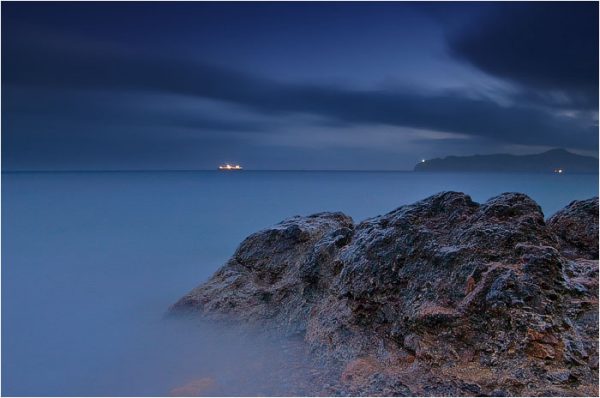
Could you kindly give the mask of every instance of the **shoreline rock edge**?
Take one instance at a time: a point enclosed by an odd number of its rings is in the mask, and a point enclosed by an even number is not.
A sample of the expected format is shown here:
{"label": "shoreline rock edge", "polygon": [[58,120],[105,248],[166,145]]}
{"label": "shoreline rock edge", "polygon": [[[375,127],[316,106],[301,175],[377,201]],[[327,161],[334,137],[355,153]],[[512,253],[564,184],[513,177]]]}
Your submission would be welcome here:
{"label": "shoreline rock edge", "polygon": [[460,395],[529,396],[596,395],[598,391],[598,197],[574,202],[545,221],[540,206],[523,193],[503,193],[480,205],[463,193],[444,192],[359,223],[341,213],[320,213],[305,217],[295,216],[245,238],[229,261],[206,282],[191,291],[170,308],[171,314],[186,314],[212,320],[231,320],[285,334],[301,334],[316,358],[340,367],[339,395]]}

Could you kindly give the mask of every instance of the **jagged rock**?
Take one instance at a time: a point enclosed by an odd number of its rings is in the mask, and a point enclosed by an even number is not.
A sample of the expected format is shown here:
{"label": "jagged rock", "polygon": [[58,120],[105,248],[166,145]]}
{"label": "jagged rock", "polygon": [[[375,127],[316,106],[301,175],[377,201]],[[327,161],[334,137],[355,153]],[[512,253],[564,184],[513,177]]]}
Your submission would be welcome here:
{"label": "jagged rock", "polygon": [[251,235],[243,241],[227,264],[214,275],[209,282],[196,288],[173,306],[173,311],[187,311],[200,312],[206,317],[214,319],[229,319],[233,317],[253,323],[269,320],[275,328],[291,333],[305,331],[309,312],[341,268],[341,264],[334,259],[340,248],[350,240],[353,230],[353,220],[342,213],[320,213],[305,217],[293,217],[273,227]]}
{"label": "jagged rock", "polygon": [[[558,212],[548,220],[548,227],[559,239],[561,250],[565,256],[574,257],[580,257],[592,259],[598,259],[598,215],[599,209],[598,202],[598,198],[593,198],[588,200],[574,201],[565,208]],[[590,222],[590,220],[596,220],[596,222]]]}
{"label": "jagged rock", "polygon": [[233,319],[287,333],[301,333],[315,356],[340,368],[340,395],[596,395],[598,382],[598,198],[573,203],[546,222],[539,206],[525,194],[505,193],[479,205],[462,193],[445,192],[354,225],[350,218],[340,213],[322,213],[307,217],[294,217],[245,239],[230,261],[207,282],[192,291],[171,308],[174,313],[188,312],[212,319]]}

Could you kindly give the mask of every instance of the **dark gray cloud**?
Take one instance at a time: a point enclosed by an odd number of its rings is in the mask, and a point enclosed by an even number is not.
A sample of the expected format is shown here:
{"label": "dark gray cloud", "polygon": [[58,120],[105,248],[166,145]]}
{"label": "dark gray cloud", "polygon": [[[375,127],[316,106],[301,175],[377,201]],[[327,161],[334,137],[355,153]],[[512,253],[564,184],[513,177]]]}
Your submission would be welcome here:
{"label": "dark gray cloud", "polygon": [[268,3],[252,4],[158,3],[63,3],[57,4],[3,3],[2,33],[3,166],[20,168],[210,168],[223,161],[240,162],[254,168],[410,168],[418,158],[455,154],[538,151],[553,147],[598,151],[597,102],[597,4],[549,5],[494,3],[381,3],[326,4]]}
{"label": "dark gray cloud", "polygon": [[[203,104],[186,103],[186,98],[175,98],[167,96],[157,97],[100,91],[82,92],[77,90],[64,92],[57,96],[51,89],[40,90],[10,86],[6,89],[6,96],[11,99],[4,104],[4,111],[8,114],[24,119],[34,117],[44,123],[60,123],[64,125],[101,125],[105,126],[125,125],[141,127],[171,127],[214,132],[264,132],[273,128],[267,121],[247,120],[239,117],[231,118],[227,113],[213,114],[205,110]],[[178,105],[183,102],[188,106],[179,108]]]}
{"label": "dark gray cloud", "polygon": [[[423,94],[408,90],[394,91],[378,90],[362,91],[336,86],[285,83],[231,69],[191,60],[161,57],[150,54],[116,50],[109,47],[94,46],[90,42],[84,47],[69,42],[49,41],[37,42],[15,40],[4,47],[3,80],[5,84],[51,89],[59,96],[63,90],[110,90],[128,92],[167,93],[205,98],[237,104],[267,114],[306,113],[318,115],[345,123],[372,125],[390,125],[458,133],[516,144],[559,146],[582,148],[597,147],[597,127],[579,119],[557,116],[533,106],[502,106],[488,99],[450,93]],[[165,118],[169,123],[191,126],[209,122],[204,120],[191,120],[172,114]],[[237,128],[241,126],[213,121],[208,127],[221,128]],[[567,80],[566,87],[579,87],[577,79]],[[150,114],[148,120],[156,122]],[[248,124],[248,130],[253,130],[253,126]]]}
{"label": "dark gray cloud", "polygon": [[570,107],[592,109],[596,110],[598,106],[598,2],[518,2],[500,4],[487,10],[482,17],[475,19],[464,28],[455,30],[448,36],[449,47],[453,55],[468,62],[490,74],[513,82],[528,90],[538,90],[546,93],[533,93],[527,91],[528,96],[537,96],[537,100],[556,107]]}

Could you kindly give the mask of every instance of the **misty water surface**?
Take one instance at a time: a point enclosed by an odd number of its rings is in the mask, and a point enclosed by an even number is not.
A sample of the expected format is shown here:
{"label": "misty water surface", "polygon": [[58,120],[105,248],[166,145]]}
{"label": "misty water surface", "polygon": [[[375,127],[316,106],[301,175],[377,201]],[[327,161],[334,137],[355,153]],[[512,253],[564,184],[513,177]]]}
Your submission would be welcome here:
{"label": "misty water surface", "polygon": [[230,393],[263,394],[294,390],[283,370],[274,377],[275,387],[262,385],[261,377],[269,376],[269,364],[281,370],[286,361],[297,361],[296,354],[267,341],[193,323],[164,320],[163,315],[170,304],[213,273],[228,258],[245,236],[290,216],[328,210],[343,210],[357,221],[389,211],[442,190],[464,191],[480,202],[505,191],[525,192],[536,200],[548,216],[571,201],[598,195],[597,175],[451,174],[392,172],[243,172],[235,173],[199,172],[10,173],[2,175],[2,395],[162,395],[196,377],[212,376]]}

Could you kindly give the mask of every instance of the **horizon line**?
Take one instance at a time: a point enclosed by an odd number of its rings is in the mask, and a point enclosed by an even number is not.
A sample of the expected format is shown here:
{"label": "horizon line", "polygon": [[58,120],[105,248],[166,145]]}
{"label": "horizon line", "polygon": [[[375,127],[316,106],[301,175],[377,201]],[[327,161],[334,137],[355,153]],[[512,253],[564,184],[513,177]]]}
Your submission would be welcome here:
{"label": "horizon line", "polygon": [[37,172],[41,173],[80,172],[198,172],[211,171],[224,173],[249,172],[287,172],[291,171],[312,172],[320,172],[324,171],[331,172],[414,172],[414,169],[249,169],[245,168],[240,170],[220,170],[216,168],[214,169],[209,169],[61,169],[57,170],[37,169],[7,170],[2,169],[1,173],[33,173]]}
{"label": "horizon line", "polygon": [[[61,170],[0,170],[1,174],[16,174],[37,173],[41,174],[62,173],[164,173],[185,172],[189,173],[198,172],[213,172],[225,174],[237,174],[247,172],[341,172],[370,173],[380,172],[381,173],[416,173],[420,174],[431,173],[457,173],[480,174],[484,173],[489,174],[499,173],[506,174],[555,174],[548,171],[523,171],[515,170],[511,171],[475,170],[431,170],[387,169],[253,169],[231,170],[207,169],[109,169],[75,170],[77,169]],[[599,171],[581,172],[570,172],[569,174],[575,175],[584,174],[599,174]]]}

